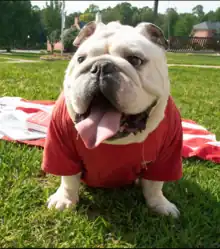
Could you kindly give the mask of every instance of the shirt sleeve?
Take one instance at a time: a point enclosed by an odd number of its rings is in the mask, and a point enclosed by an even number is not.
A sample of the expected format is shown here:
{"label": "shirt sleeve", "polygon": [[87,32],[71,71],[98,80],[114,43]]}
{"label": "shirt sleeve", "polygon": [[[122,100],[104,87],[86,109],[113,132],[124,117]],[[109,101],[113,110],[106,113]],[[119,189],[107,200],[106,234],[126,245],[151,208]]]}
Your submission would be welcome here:
{"label": "shirt sleeve", "polygon": [[46,172],[54,175],[65,176],[73,175],[79,173],[81,170],[81,161],[77,153],[74,143],[75,140],[73,136],[77,134],[73,130],[73,124],[68,115],[65,104],[64,97],[61,95],[57,101],[54,108],[49,126],[44,148],[43,156],[42,169]]}
{"label": "shirt sleeve", "polygon": [[160,152],[156,161],[149,164],[143,173],[143,178],[147,180],[158,181],[174,181],[179,180],[182,176],[182,144],[183,138],[181,120],[179,113],[177,113],[174,121],[168,125],[169,126],[164,145],[161,148]]}

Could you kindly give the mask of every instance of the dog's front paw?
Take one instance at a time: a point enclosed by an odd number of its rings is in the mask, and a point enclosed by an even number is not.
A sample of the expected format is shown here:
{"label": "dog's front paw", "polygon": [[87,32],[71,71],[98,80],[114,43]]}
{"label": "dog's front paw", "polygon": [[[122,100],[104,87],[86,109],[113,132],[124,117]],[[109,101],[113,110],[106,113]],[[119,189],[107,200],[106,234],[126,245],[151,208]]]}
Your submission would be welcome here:
{"label": "dog's front paw", "polygon": [[151,199],[148,200],[148,204],[151,209],[156,212],[160,214],[168,216],[169,215],[173,216],[174,218],[178,218],[180,214],[180,213],[176,206],[165,198],[162,194],[161,196],[155,197]]}
{"label": "dog's front paw", "polygon": [[72,191],[64,189],[65,188],[60,187],[54,194],[50,196],[47,202],[48,208],[54,208],[54,207],[59,210],[63,210],[63,209],[72,207],[72,206],[76,205],[79,199],[78,194]]}

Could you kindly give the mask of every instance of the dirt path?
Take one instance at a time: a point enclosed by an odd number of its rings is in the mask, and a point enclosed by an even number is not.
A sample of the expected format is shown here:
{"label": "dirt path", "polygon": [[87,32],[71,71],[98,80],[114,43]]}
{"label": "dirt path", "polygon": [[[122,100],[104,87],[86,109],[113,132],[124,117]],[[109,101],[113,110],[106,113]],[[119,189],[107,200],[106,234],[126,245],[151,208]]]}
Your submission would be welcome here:
{"label": "dirt path", "polygon": [[29,60],[19,59],[17,60],[13,60],[9,61],[11,60],[5,62],[9,63],[36,63],[41,61],[37,60]]}
{"label": "dirt path", "polygon": [[182,64],[168,64],[169,67],[175,66],[180,67],[190,67],[205,68],[216,68],[220,69],[220,68],[219,64],[218,66],[212,65],[196,65]]}
{"label": "dirt path", "polygon": [[40,60],[36,60],[22,59],[15,58],[5,57],[0,57],[1,58],[8,60],[6,61],[0,61],[2,63],[6,63],[4,62],[9,63],[25,63],[32,62],[30,63],[34,62],[32,63],[39,62],[40,62]]}
{"label": "dirt path", "polygon": [[[168,67],[188,67],[205,68],[213,68],[220,69],[220,65],[198,65],[182,64],[168,64]],[[0,61],[0,63],[36,63],[41,61],[39,60],[32,60],[24,59],[20,59],[5,57],[0,57],[0,58],[7,59],[9,60],[7,61]]]}

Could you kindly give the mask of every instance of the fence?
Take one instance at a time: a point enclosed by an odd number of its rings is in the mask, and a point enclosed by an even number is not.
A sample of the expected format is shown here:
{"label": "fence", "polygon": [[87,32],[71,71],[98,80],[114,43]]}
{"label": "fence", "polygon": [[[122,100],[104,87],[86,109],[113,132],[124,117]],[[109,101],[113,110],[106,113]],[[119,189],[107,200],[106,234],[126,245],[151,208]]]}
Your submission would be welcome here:
{"label": "fence", "polygon": [[220,52],[220,37],[211,37],[207,38],[195,37],[184,37],[174,36],[169,39],[169,51],[174,52]]}

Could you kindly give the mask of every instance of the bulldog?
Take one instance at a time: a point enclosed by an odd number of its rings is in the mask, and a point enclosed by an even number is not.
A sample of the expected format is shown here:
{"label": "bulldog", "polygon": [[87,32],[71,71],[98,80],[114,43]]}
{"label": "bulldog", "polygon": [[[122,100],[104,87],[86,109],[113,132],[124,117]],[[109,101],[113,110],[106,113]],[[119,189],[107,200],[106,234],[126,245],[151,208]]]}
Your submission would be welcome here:
{"label": "bulldog", "polygon": [[70,62],[65,73],[63,92],[59,96],[53,111],[47,135],[43,157],[42,167],[45,172],[61,177],[61,183],[58,189],[48,200],[48,207],[61,210],[76,204],[79,200],[79,187],[81,181],[91,187],[113,188],[131,184],[140,178],[144,197],[148,206],[159,214],[179,217],[179,212],[176,206],[163,195],[162,189],[164,182],[175,181],[182,177],[182,161],[181,157],[182,143],[182,131],[180,114],[170,94],[170,86],[166,56],[167,42],[160,28],[150,23],[141,23],[134,27],[123,25],[118,22],[111,22],[106,25],[99,20],[86,25],[75,40],[79,47]]}

